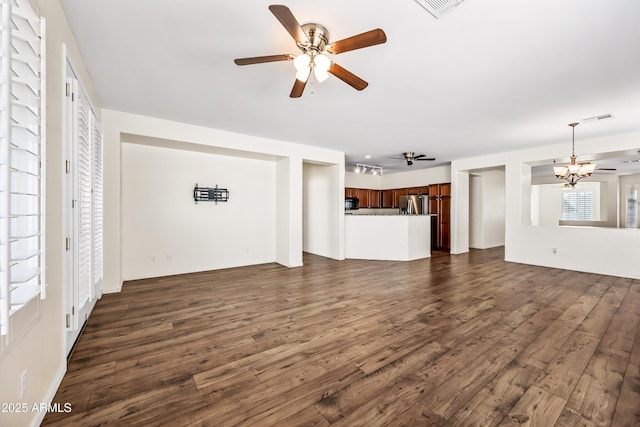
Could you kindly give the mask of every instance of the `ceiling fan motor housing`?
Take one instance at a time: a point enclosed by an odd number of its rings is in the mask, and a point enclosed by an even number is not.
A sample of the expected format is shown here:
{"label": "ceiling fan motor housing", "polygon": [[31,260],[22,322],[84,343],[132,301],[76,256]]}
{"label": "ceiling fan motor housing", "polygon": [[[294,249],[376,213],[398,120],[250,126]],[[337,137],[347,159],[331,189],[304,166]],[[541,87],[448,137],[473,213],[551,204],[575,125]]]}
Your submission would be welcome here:
{"label": "ceiling fan motor housing", "polygon": [[329,41],[329,31],[323,26],[316,23],[307,23],[300,26],[307,36],[309,41],[298,41],[296,42],[299,48],[306,53],[309,49],[318,53],[322,52]]}

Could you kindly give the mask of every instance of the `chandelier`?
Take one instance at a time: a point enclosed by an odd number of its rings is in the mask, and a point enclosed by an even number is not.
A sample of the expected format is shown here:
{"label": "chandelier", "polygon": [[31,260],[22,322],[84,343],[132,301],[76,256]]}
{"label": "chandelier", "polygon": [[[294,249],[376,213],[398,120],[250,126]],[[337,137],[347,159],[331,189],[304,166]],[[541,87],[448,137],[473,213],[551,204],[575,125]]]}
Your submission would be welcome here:
{"label": "chandelier", "polygon": [[579,123],[571,123],[568,125],[572,127],[572,154],[570,158],[570,164],[565,166],[557,166],[553,167],[556,178],[566,180],[573,189],[577,182],[593,173],[596,167],[596,164],[588,162],[584,163],[576,163],[575,146],[575,127]]}

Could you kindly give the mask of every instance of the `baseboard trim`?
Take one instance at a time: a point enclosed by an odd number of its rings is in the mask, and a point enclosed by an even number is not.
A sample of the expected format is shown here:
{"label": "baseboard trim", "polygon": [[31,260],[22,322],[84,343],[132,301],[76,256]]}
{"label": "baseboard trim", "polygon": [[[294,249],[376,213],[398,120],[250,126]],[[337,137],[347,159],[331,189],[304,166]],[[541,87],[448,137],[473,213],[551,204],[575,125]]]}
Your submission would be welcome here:
{"label": "baseboard trim", "polygon": [[[50,388],[47,394],[45,399],[45,403],[52,404],[58,389],[60,386],[66,372],[67,368],[66,360],[62,365],[58,371]],[[37,416],[33,420],[31,427],[36,427],[40,426],[47,412],[45,411],[38,411]]]}

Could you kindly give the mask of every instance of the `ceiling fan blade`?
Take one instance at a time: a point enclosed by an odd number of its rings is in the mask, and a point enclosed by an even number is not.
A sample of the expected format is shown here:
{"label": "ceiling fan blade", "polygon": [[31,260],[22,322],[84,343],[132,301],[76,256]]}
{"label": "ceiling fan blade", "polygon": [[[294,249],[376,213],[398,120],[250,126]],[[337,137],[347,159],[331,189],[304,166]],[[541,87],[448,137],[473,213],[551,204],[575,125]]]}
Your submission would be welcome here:
{"label": "ceiling fan blade", "polygon": [[306,86],[306,81],[304,82],[301,81],[296,78],[291,92],[290,95],[291,98],[297,98],[301,97]]}
{"label": "ceiling fan blade", "polygon": [[610,171],[615,171],[618,169],[614,168],[597,168],[594,170]]}
{"label": "ceiling fan blade", "polygon": [[302,30],[300,25],[295,17],[287,6],[281,5],[270,5],[269,9],[289,33],[293,38],[297,42],[310,42],[307,36]]}
{"label": "ceiling fan blade", "polygon": [[332,54],[337,54],[384,43],[386,42],[386,35],[382,29],[375,29],[331,43],[327,48],[327,51]]}
{"label": "ceiling fan blade", "polygon": [[338,64],[332,63],[328,71],[330,73],[340,79],[354,88],[359,91],[365,89],[368,85],[368,83],[359,77],[340,66]]}
{"label": "ceiling fan blade", "polygon": [[288,54],[283,54],[281,55],[273,55],[256,57],[240,58],[234,60],[235,64],[240,66],[244,65],[248,65],[262,63],[282,61],[286,61],[293,60],[295,56]]}
{"label": "ceiling fan blade", "polygon": [[423,161],[432,161],[436,160],[435,158],[421,157],[415,157],[414,160]]}

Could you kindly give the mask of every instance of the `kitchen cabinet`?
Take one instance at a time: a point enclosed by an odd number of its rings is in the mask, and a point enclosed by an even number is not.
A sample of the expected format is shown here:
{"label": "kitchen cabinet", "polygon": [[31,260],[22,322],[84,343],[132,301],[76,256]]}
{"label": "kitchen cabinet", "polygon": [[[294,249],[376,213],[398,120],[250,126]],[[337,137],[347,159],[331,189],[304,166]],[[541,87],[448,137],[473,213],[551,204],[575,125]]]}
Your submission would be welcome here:
{"label": "kitchen cabinet", "polygon": [[380,208],[381,206],[381,190],[369,190],[369,207],[372,208]]}
{"label": "kitchen cabinet", "polygon": [[387,189],[389,190],[382,190],[382,208],[392,208],[393,206],[393,198],[394,200],[393,194],[393,190],[391,189]]}
{"label": "kitchen cabinet", "polygon": [[368,189],[357,189],[357,195],[354,197],[358,197],[359,201],[359,208],[369,208],[370,206],[370,190]]}
{"label": "kitchen cabinet", "polygon": [[433,243],[437,249],[446,250],[450,250],[450,217],[451,195],[451,183],[445,183],[443,184],[434,184],[429,186],[429,203],[430,213],[436,215],[435,220],[434,229],[432,229]]}
{"label": "kitchen cabinet", "polygon": [[345,188],[345,197],[358,197],[358,189],[356,188]]}
{"label": "kitchen cabinet", "polygon": [[408,188],[402,188],[400,189],[393,189],[393,208],[397,208],[401,205],[400,204],[399,200],[401,196],[405,196],[409,194],[408,192]]}

